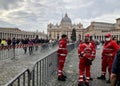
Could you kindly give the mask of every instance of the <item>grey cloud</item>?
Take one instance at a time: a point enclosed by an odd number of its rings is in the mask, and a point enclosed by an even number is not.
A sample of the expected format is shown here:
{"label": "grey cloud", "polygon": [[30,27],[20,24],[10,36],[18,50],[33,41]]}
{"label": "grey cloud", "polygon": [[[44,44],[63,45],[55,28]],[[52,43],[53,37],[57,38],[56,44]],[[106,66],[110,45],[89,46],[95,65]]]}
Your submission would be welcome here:
{"label": "grey cloud", "polygon": [[[120,12],[119,5],[120,7],[120,3],[119,0],[109,0],[111,1],[107,0],[92,0],[92,4],[88,6],[77,9],[71,10],[72,9],[67,10],[74,15],[74,18],[78,17],[82,19],[86,19],[93,18],[104,15],[105,14],[110,14],[116,11]],[[86,3],[86,4],[91,2],[89,1],[87,2]]]}
{"label": "grey cloud", "polygon": [[14,8],[16,8],[17,7],[19,2],[23,2],[25,0],[0,0],[0,9],[4,10],[8,10]]}
{"label": "grey cloud", "polygon": [[9,19],[19,21],[17,22],[22,21],[23,21],[27,23],[28,22],[36,22],[37,21],[37,17],[34,13],[30,12],[32,13],[28,12],[30,13],[26,12],[18,11],[20,12],[14,12],[9,14],[8,17]]}
{"label": "grey cloud", "polygon": [[[114,0],[110,2],[110,3],[103,0],[94,0],[93,6],[92,4],[89,8],[86,8],[80,11],[83,12],[85,14],[84,18],[86,15],[87,19],[89,17],[90,18],[91,17],[95,17],[100,16],[105,14],[109,14],[110,12],[110,14],[116,10],[114,9],[119,9],[120,3],[119,0],[115,0],[114,2]],[[115,5],[115,3],[116,3],[116,4]],[[89,14],[89,15],[88,16],[88,14]],[[120,11],[120,10],[119,10],[119,11]]]}
{"label": "grey cloud", "polygon": [[7,21],[0,20],[0,27],[16,27],[16,25],[11,23],[5,22]]}
{"label": "grey cloud", "polygon": [[[23,21],[23,23],[19,23],[19,24],[16,22],[17,25],[22,28],[43,28],[41,27],[45,28],[46,27],[47,29],[47,24],[51,21],[55,22],[54,23],[54,24],[58,23],[59,24],[61,19],[67,11],[69,17],[73,20],[78,19],[78,18],[82,20],[84,19],[88,19],[88,20],[92,18],[94,19],[96,17],[103,16],[101,15],[107,14],[118,11],[119,12],[120,12],[119,5],[120,7],[120,3],[119,0],[91,0],[93,1],[87,0],[74,0],[70,2],[63,2],[66,0],[1,0],[0,3],[0,9],[10,9],[11,7],[14,8],[19,6],[23,6],[22,10],[11,11],[7,17],[10,21],[8,22],[12,22],[14,20],[20,22],[18,21]],[[72,7],[70,6],[74,5],[73,7],[75,6],[75,8],[68,9],[65,7]],[[81,7],[78,5],[84,5],[86,6]],[[77,3],[78,7],[78,9],[76,5]],[[19,4],[23,3],[22,4],[22,5]],[[87,3],[89,5],[86,5]],[[74,4],[73,3],[74,1]]]}

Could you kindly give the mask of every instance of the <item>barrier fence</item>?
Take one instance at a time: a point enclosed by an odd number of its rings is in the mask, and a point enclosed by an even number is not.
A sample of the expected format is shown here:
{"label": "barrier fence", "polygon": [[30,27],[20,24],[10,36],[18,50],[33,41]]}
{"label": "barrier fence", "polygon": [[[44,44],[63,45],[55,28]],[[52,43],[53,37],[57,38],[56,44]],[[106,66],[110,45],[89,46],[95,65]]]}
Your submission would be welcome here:
{"label": "barrier fence", "polygon": [[56,70],[57,66],[57,60],[58,62],[57,56],[57,52],[55,52],[46,57],[36,62],[36,64],[35,64],[31,73],[33,74],[31,74],[32,76],[32,86],[46,86],[47,85],[48,86],[48,82],[52,79],[50,78]]}
{"label": "barrier fence", "polygon": [[19,74],[12,80],[7,84],[4,86],[30,86],[30,73],[29,69],[24,70],[22,73]]}
{"label": "barrier fence", "polygon": [[[12,80],[7,84],[4,86],[49,86],[49,82],[53,79],[51,78],[56,71],[57,69],[58,64],[57,51],[56,51],[51,54],[43,58],[42,58],[36,62],[31,71],[31,73],[29,69],[27,69]],[[79,43],[74,43],[76,44],[69,44],[67,47],[67,48],[69,52],[75,48],[78,44]],[[28,75],[25,75],[26,71]],[[21,81],[21,76],[23,76],[22,79]],[[12,84],[14,83],[18,85],[16,85]],[[28,78],[26,81],[26,77]]]}
{"label": "barrier fence", "polygon": [[[30,55],[31,53],[32,52],[32,53],[37,51],[37,50],[41,51],[49,48],[50,46],[49,45],[51,44],[47,43],[43,43],[45,44],[32,44],[34,45],[24,44],[19,45],[11,46],[13,45],[7,46],[0,46],[0,61],[10,58],[13,59],[20,56],[21,54],[22,56],[25,52],[25,48],[27,51],[27,53],[28,51]],[[29,48],[32,47],[32,51],[31,52],[30,52]]]}

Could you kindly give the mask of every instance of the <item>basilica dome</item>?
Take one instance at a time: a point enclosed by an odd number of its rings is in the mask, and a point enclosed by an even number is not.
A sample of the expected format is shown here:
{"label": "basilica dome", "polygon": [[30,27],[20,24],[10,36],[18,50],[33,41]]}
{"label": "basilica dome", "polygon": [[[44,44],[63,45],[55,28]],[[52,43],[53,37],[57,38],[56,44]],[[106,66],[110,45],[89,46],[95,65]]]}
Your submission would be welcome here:
{"label": "basilica dome", "polygon": [[62,17],[61,24],[67,23],[70,24],[72,24],[71,19],[68,17],[67,12],[63,18]]}

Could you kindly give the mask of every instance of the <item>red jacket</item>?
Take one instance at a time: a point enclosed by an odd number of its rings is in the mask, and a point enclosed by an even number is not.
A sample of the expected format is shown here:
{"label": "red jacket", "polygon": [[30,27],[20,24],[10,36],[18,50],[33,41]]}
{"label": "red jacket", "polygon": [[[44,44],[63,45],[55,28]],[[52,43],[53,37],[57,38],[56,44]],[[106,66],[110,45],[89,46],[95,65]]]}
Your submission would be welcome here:
{"label": "red jacket", "polygon": [[61,39],[59,42],[58,50],[58,54],[62,56],[66,56],[68,52],[67,49],[67,40],[65,39]]}
{"label": "red jacket", "polygon": [[93,43],[81,43],[79,44],[78,53],[79,57],[83,57],[93,60],[95,57],[96,51],[94,47],[95,46],[91,44]]}
{"label": "red jacket", "polygon": [[111,40],[110,41],[106,42],[108,41],[105,42],[103,47],[102,56],[104,58],[114,58],[115,55],[117,51],[120,47],[119,46],[115,41]]}

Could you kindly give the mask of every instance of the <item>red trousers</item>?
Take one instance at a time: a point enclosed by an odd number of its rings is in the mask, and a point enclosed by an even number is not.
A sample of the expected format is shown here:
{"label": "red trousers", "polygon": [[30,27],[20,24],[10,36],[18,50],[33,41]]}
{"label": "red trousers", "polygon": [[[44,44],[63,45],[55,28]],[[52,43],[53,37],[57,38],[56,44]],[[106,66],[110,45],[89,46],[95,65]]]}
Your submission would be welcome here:
{"label": "red trousers", "polygon": [[66,57],[67,56],[60,56],[59,54],[58,59],[59,59],[58,64],[58,77],[61,77],[63,74],[63,69]]}
{"label": "red trousers", "polygon": [[90,76],[90,68],[91,62],[86,58],[80,58],[79,67],[79,82],[82,82],[83,80],[83,76],[86,75],[86,79],[88,83],[89,82]]}
{"label": "red trousers", "polygon": [[108,68],[109,76],[111,74],[112,64],[114,59],[112,58],[103,58],[102,61],[102,74],[105,75],[106,74],[106,70],[108,66]]}

